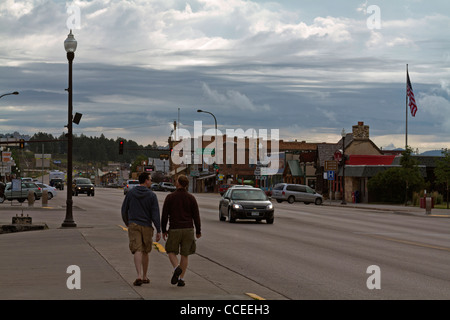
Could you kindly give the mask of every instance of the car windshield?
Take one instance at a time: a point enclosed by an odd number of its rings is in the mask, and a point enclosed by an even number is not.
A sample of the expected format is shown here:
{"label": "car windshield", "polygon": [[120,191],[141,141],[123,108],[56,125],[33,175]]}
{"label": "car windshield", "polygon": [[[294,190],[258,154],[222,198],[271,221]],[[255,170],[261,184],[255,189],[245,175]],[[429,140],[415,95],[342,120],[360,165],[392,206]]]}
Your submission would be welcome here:
{"label": "car windshield", "polygon": [[252,200],[250,201],[259,200],[267,200],[267,198],[263,191],[259,189],[249,190],[250,189],[245,189],[243,190],[234,190],[231,196],[232,200]]}
{"label": "car windshield", "polygon": [[139,181],[135,180],[131,181],[129,181],[128,184],[139,184]]}
{"label": "car windshield", "polygon": [[89,179],[85,178],[83,179],[78,179],[77,178],[76,183],[81,184],[91,184],[91,181]]}

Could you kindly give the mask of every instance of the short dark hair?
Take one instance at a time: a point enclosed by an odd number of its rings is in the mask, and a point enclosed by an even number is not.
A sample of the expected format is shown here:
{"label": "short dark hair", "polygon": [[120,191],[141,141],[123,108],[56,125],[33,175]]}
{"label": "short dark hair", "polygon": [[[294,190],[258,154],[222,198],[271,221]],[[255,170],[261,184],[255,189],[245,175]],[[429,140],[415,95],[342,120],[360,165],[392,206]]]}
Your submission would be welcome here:
{"label": "short dark hair", "polygon": [[148,172],[144,172],[140,174],[138,180],[139,178],[139,183],[141,184],[145,183],[146,180],[150,179],[150,174]]}
{"label": "short dark hair", "polygon": [[187,177],[184,175],[180,175],[178,178],[178,183],[184,188],[185,188],[189,185],[189,181]]}

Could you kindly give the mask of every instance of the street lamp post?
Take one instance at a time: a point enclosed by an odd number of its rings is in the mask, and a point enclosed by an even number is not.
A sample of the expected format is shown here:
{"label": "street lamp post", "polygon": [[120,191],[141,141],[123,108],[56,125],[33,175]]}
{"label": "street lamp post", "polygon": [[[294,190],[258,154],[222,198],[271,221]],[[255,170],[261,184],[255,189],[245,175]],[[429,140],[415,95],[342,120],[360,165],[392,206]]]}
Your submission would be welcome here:
{"label": "street lamp post", "polygon": [[[213,113],[199,109],[196,111],[199,112],[207,113],[213,116],[215,123],[215,152],[214,156],[215,158],[218,157],[219,152],[218,154],[217,141],[217,121],[215,115]],[[202,143],[202,158],[203,156],[203,141]],[[217,179],[216,181],[216,186],[217,184]],[[215,185],[214,189],[216,187]],[[215,161],[214,164],[216,163]]]}
{"label": "street lamp post", "polygon": [[215,151],[215,155],[219,154],[218,153],[217,146],[217,122],[216,118],[213,113],[199,109],[196,111],[199,112],[207,113],[213,116],[215,123],[215,146],[216,144]]}
{"label": "street lamp post", "polygon": [[342,200],[341,204],[346,205],[345,194],[345,139],[346,133],[344,129],[342,129],[341,136],[342,136],[343,144],[342,148],[343,152],[342,152],[343,170],[342,189]]}
{"label": "street lamp post", "polygon": [[16,91],[15,92],[9,93],[4,94],[0,95],[0,98],[4,97],[2,96],[13,95],[17,95],[20,93]]}
{"label": "street lamp post", "polygon": [[64,222],[62,223],[62,227],[76,227],[76,224],[73,219],[73,215],[72,184],[72,176],[73,172],[72,163],[73,138],[72,133],[73,110],[72,103],[72,63],[74,58],[74,54],[77,46],[77,42],[74,37],[71,29],[67,38],[64,42],[64,46],[67,53],[67,57],[69,65],[69,73],[68,78],[69,86],[67,90],[68,92],[68,122],[67,126],[68,130],[68,141],[67,176],[67,189],[66,212],[66,216]]}

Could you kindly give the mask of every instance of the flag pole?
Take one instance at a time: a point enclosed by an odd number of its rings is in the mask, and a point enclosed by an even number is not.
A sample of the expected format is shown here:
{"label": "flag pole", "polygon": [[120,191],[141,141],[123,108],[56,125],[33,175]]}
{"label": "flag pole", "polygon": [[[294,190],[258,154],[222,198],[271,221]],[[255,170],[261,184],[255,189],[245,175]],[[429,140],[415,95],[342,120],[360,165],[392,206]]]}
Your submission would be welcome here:
{"label": "flag pole", "polygon": [[406,89],[405,94],[406,98],[405,109],[405,117],[406,121],[405,132],[405,151],[407,150],[408,142],[408,97],[407,90],[408,82],[407,84],[408,68],[408,64],[406,64],[406,69],[407,73],[406,78]]}

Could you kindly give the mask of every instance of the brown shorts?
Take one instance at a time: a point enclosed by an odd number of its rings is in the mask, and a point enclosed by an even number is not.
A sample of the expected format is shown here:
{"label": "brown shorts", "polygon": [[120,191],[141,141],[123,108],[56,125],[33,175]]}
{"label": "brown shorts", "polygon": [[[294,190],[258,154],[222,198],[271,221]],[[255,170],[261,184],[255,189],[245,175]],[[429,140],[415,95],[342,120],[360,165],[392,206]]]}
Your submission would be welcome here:
{"label": "brown shorts", "polygon": [[196,253],[196,243],[194,229],[189,227],[188,229],[169,229],[168,234],[168,238],[165,246],[166,252],[171,253],[179,254],[186,256]]}
{"label": "brown shorts", "polygon": [[148,253],[152,250],[153,242],[153,234],[154,230],[153,227],[146,226],[142,226],[131,222],[128,226],[129,244],[130,251],[134,254],[137,251],[141,252]]}

